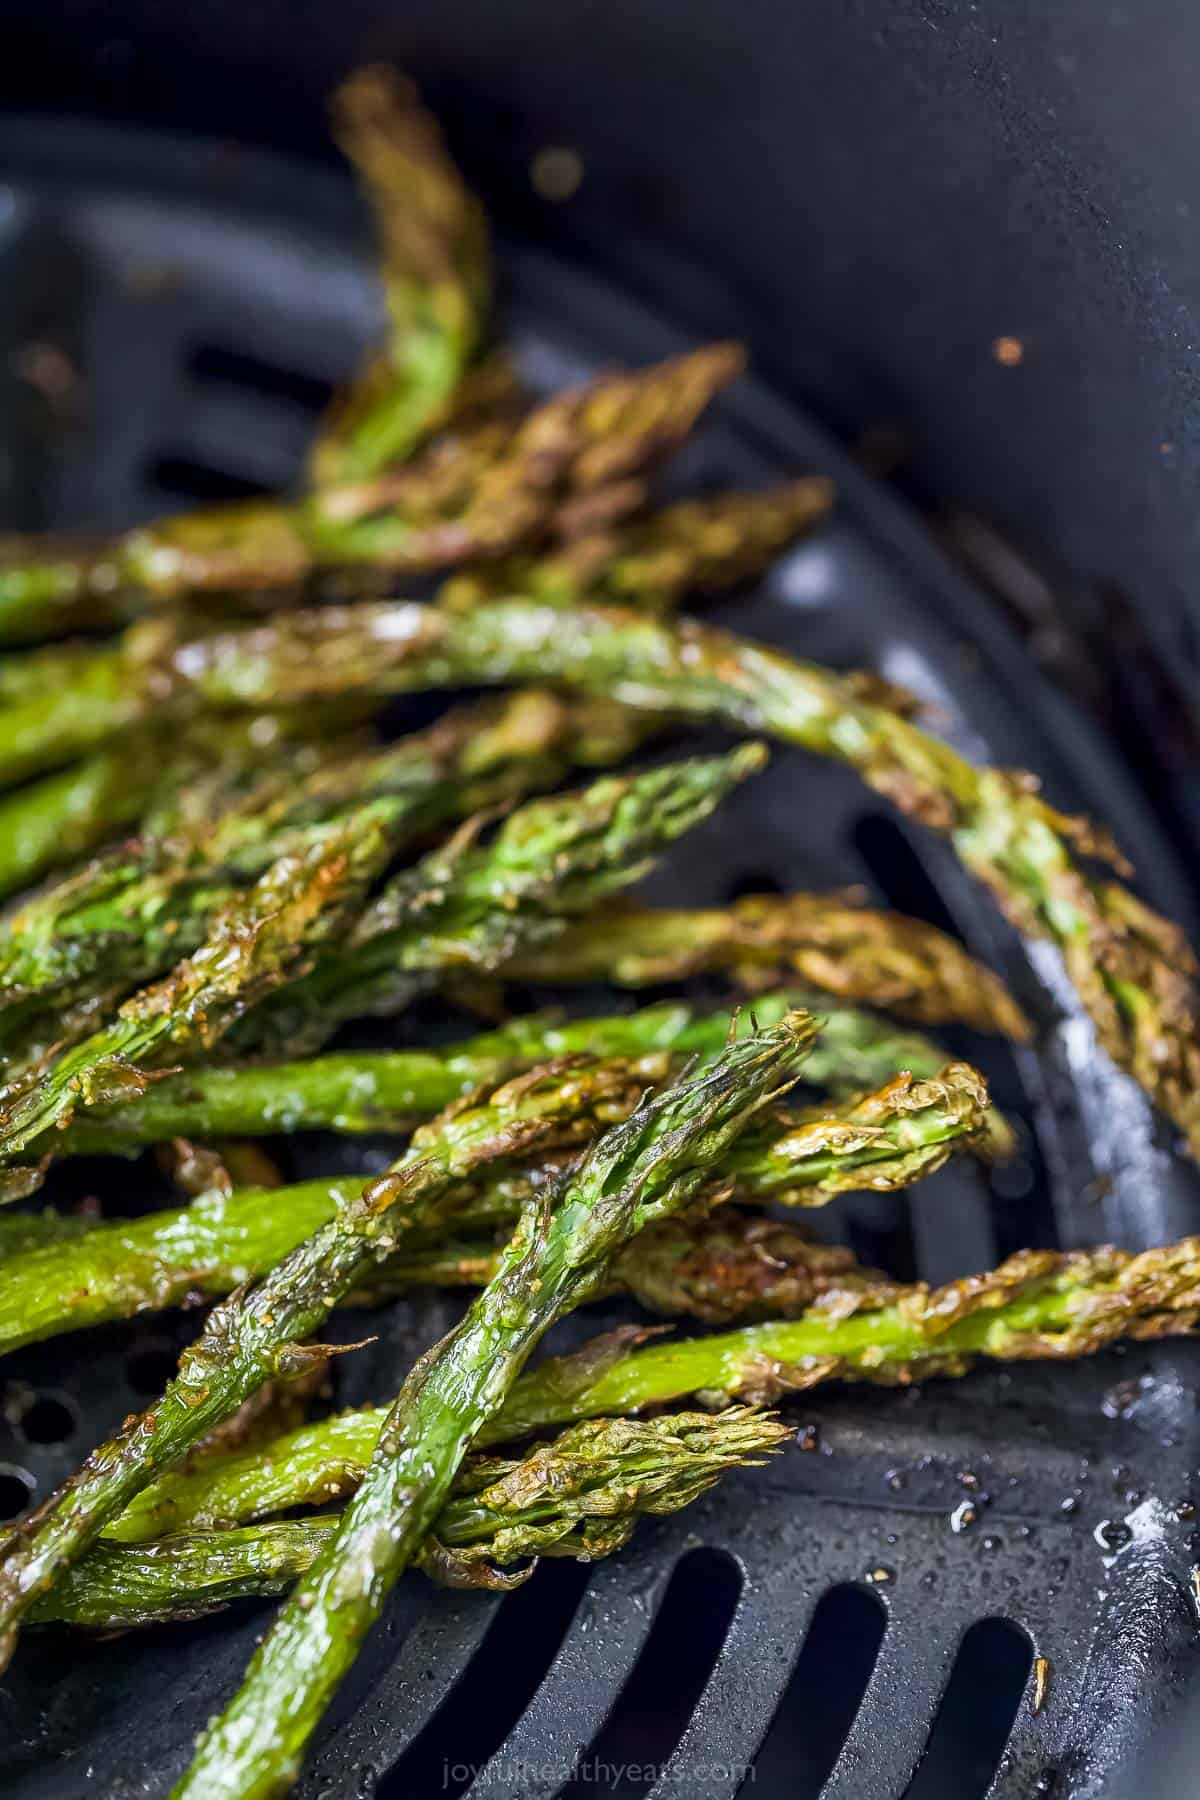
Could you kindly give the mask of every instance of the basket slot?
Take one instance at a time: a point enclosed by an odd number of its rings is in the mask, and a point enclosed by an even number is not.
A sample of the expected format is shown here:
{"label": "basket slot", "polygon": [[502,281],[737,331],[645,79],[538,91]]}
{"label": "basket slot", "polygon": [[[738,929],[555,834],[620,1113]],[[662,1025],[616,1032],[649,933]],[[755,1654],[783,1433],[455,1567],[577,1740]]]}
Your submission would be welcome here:
{"label": "basket slot", "polygon": [[618,1558],[596,1565],[557,1654],[534,1696],[496,1755],[492,1756],[469,1791],[472,1800],[551,1800],[570,1778],[586,1746],[596,1738],[636,1664],[650,1632],[673,1569],[663,1555],[658,1533],[646,1530]]}
{"label": "basket slot", "polygon": [[[949,1620],[944,1607],[930,1605],[890,1618],[871,1677],[831,1778],[822,1792],[822,1800],[900,1800],[924,1753],[932,1724],[956,1656],[963,1624]],[[880,1747],[886,1746],[886,1773]]]}
{"label": "basket slot", "polygon": [[[459,1681],[408,1747],[379,1789],[380,1797],[436,1792],[454,1800],[470,1788],[473,1776],[505,1745],[515,1721],[523,1715],[557,1654],[588,1582],[587,1567],[574,1562],[552,1562],[539,1569],[531,1581],[500,1601],[484,1637]],[[511,1750],[505,1749],[503,1764],[512,1767]]]}
{"label": "basket slot", "polygon": [[[593,1800],[603,1794],[617,1800],[637,1800],[659,1790],[658,1772],[678,1756],[691,1720],[708,1702],[715,1669],[726,1661],[742,1580],[737,1563],[727,1552],[706,1546],[690,1551],[676,1563],[648,1636],[604,1726],[585,1752],[579,1774],[563,1791],[562,1800]],[[711,1791],[688,1776],[684,1792],[698,1796]],[[710,1790],[724,1796],[736,1790],[736,1781]],[[728,1745],[729,1716],[723,1715],[722,1736]],[[681,1791],[667,1776],[666,1786]]]}
{"label": "basket slot", "polygon": [[814,1800],[835,1766],[871,1677],[886,1627],[886,1615],[880,1598],[854,1583],[842,1583],[827,1590],[818,1603],[799,1653],[754,1762],[754,1783],[770,1793],[787,1791],[792,1800]]}
{"label": "basket slot", "polygon": [[934,1800],[951,1793],[959,1800],[983,1800],[994,1779],[1023,1698],[1033,1661],[1032,1647],[1026,1633],[1006,1619],[995,1617],[978,1621],[964,1636],[918,1772],[906,1795],[906,1800]]}

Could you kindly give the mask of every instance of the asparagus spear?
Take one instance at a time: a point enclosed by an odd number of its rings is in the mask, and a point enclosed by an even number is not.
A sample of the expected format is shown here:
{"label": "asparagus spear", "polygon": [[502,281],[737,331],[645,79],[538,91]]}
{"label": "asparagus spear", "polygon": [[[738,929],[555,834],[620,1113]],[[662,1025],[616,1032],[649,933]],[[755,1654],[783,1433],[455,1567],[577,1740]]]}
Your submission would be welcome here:
{"label": "asparagus spear", "polygon": [[[402,1131],[485,1082],[501,1079],[549,1058],[575,1053],[635,1058],[665,1050],[681,1055],[713,1055],[728,1036],[728,1010],[704,1013],[684,1001],[669,1001],[629,1014],[564,1021],[551,1013],[524,1017],[442,1050],[336,1053],[285,1064],[201,1068],[155,1082],[145,1093],[113,1109],[97,1108],[69,1126],[60,1144],[63,1152],[77,1154],[130,1153],[154,1141],[262,1134],[324,1128],[346,1133]],[[903,1070],[919,1078],[936,1077],[947,1059],[939,1045],[870,1013],[842,1007],[830,1008],[806,989],[788,989],[755,996],[753,1015],[762,1028],[775,1023],[795,1005],[821,1014],[821,1034],[805,1067],[805,1081],[844,1096],[879,1086]],[[1003,1120],[989,1114],[989,1135],[996,1154],[1009,1143]]]}
{"label": "asparagus spear", "polygon": [[716,593],[754,578],[796,539],[828,515],[835,495],[831,482],[823,476],[795,479],[762,492],[734,492],[672,504],[646,517],[621,522],[617,527],[589,529],[557,552],[539,557],[508,558],[448,576],[438,590],[439,605],[454,609],[468,608],[517,594],[528,594],[542,602],[559,605],[616,601],[666,613],[688,592]]}
{"label": "asparagus spear", "polygon": [[[536,934],[552,935],[563,912],[586,906],[644,874],[659,850],[709,814],[737,782],[763,766],[761,746],[745,745],[724,757],[697,758],[623,778],[607,777],[578,794],[530,804],[514,813],[489,846],[470,841],[479,822],[450,846],[427,855],[390,890],[389,917],[396,927],[387,941],[399,969],[392,997],[396,1004],[429,986],[439,970],[471,963],[487,966]],[[115,1019],[52,1063],[25,1075],[6,1095],[0,1153],[12,1168],[10,1197],[29,1190],[36,1177],[12,1164],[46,1132],[81,1106],[145,1091],[146,1077],[135,1064],[170,1044],[177,1055],[210,1048],[248,1010],[295,975],[298,954],[343,925],[349,910],[390,853],[393,816],[379,801],[350,815],[345,824],[327,829],[303,857],[283,857],[216,925],[204,947],[167,977],[124,1002]],[[268,1014],[268,1030],[295,1030],[294,1013],[307,1020],[312,1007],[305,979],[297,979],[295,1002]]]}
{"label": "asparagus spear", "polygon": [[629,1119],[603,1134],[559,1192],[554,1211],[537,1204],[524,1213],[500,1269],[457,1327],[412,1370],[384,1426],[370,1468],[332,1540],[300,1582],[252,1660],[245,1684],[217,1722],[201,1737],[192,1766],[174,1791],[178,1796],[282,1793],[295,1779],[305,1747],[399,1575],[416,1554],[481,1427],[499,1410],[532,1350],[553,1322],[597,1288],[613,1255],[645,1226],[678,1213],[754,1114],[796,1076],[812,1027],[800,1014],[765,1034],[734,1043],[705,1074],[643,1102]]}
{"label": "asparagus spear", "polygon": [[[670,1514],[687,1506],[732,1468],[754,1466],[788,1437],[788,1429],[770,1416],[738,1407],[719,1414],[682,1413],[649,1421],[614,1419],[582,1422],[516,1460],[480,1456],[469,1459],[413,1561],[434,1579],[459,1587],[510,1588],[527,1579],[534,1565],[526,1559],[548,1556],[594,1561],[623,1547],[641,1517]],[[31,1611],[30,1623],[65,1623],[95,1629],[122,1629],[201,1616],[243,1597],[282,1594],[312,1563],[337,1529],[337,1518],[316,1518],[264,1526],[177,1536],[141,1547],[100,1540]],[[519,1562],[527,1564],[508,1576],[500,1571]]]}
{"label": "asparagus spear", "polygon": [[[506,1404],[481,1437],[498,1444],[576,1419],[663,1406],[691,1397],[763,1399],[803,1390],[825,1380],[854,1378],[887,1385],[964,1374],[978,1356],[998,1360],[1055,1360],[1088,1356],[1121,1339],[1147,1340],[1192,1335],[1200,1324],[1200,1237],[1134,1255],[1109,1248],[1086,1252],[1027,1251],[1010,1259],[994,1271],[939,1288],[875,1284],[868,1272],[833,1284],[807,1315],[706,1336],[641,1345],[646,1329],[626,1326],[570,1355],[549,1360],[523,1375]],[[150,1487],[105,1532],[115,1540],[136,1543],[184,1529],[222,1527],[341,1497],[356,1488],[373,1454],[387,1410],[379,1407],[343,1413],[282,1435],[262,1448],[225,1458],[204,1470],[172,1472]]]}
{"label": "asparagus spear", "polygon": [[[664,1221],[649,1228],[613,1259],[603,1292],[628,1295],[652,1312],[668,1316],[686,1315],[714,1325],[797,1314],[828,1289],[842,1287],[855,1264],[854,1253],[841,1246],[818,1243],[789,1224],[724,1209],[712,1218]],[[379,1301],[417,1285],[484,1287],[502,1265],[504,1252],[492,1242],[451,1240],[393,1258],[372,1272],[358,1300]]]}
{"label": "asparagus spear", "polygon": [[525,945],[549,940],[563,928],[565,916],[588,909],[648,871],[657,852],[707,815],[735,784],[762,768],[766,752],[750,743],[722,758],[697,758],[652,769],[635,776],[602,778],[583,791],[529,803],[511,816],[489,847],[479,848],[471,822],[448,844],[397,875],[363,911],[339,951],[317,958],[313,970],[242,1025],[234,1040],[235,1048],[278,1055],[319,1047],[340,1021],[369,1013],[393,1013],[447,972],[471,968],[494,971]]}
{"label": "asparagus spear", "polygon": [[[971,765],[948,746],[924,734],[894,707],[865,697],[855,681],[695,623],[671,626],[620,608],[563,609],[519,599],[457,613],[407,603],[293,614],[266,627],[190,643],[168,660],[179,704],[186,697],[232,706],[351,690],[396,691],[457,681],[501,682],[533,678],[615,696],[629,705],[702,717],[769,733],[852,766],[911,815],[947,834],[963,861],[989,888],[1020,930],[1056,944],[1103,1045],[1184,1132],[1195,1151],[1200,1145],[1197,967],[1181,934],[1117,883],[1095,878],[1084,865],[1089,858],[1123,866],[1114,846],[1089,824],[1057,813],[1041,799],[1031,778]],[[118,673],[93,672],[91,729],[105,734],[123,717]],[[0,766],[5,761],[6,715],[0,712]]]}
{"label": "asparagus spear", "polygon": [[366,185],[382,243],[384,280],[389,318],[389,340],[324,423],[310,462],[311,477],[317,486],[366,477],[403,458],[447,416],[485,328],[492,295],[487,223],[481,207],[464,185],[430,116],[422,109],[411,86],[391,69],[377,66],[358,70],[335,91],[331,106],[334,136]]}
{"label": "asparagus spear", "polygon": [[453,1185],[488,1163],[530,1153],[539,1145],[584,1140],[611,1105],[628,1111],[629,1071],[613,1064],[579,1068],[550,1065],[496,1090],[474,1106],[421,1129],[389,1173],[375,1180],[279,1262],[261,1282],[213,1309],[200,1336],[181,1356],[179,1371],[161,1399],[139,1416],[131,1415],[114,1437],[93,1452],[80,1471],[12,1531],[0,1562],[0,1653],[6,1663],[27,1607],[82,1555],[103,1527],[155,1476],[203,1440],[272,1377],[337,1353],[333,1348],[305,1343],[374,1261],[384,1258]]}
{"label": "asparagus spear", "polygon": [[977,1356],[1006,1360],[1068,1359],[1088,1355],[1119,1339],[1148,1340],[1192,1334],[1200,1320],[1200,1239],[1192,1238],[1134,1255],[1109,1248],[1082,1252],[1023,1251],[993,1270],[933,1289],[922,1283],[904,1287],[855,1279],[841,1295],[832,1287],[809,1313],[795,1320],[749,1326],[720,1336],[656,1344],[611,1364],[564,1409],[561,1386],[571,1370],[545,1364],[528,1378],[519,1404],[509,1409],[503,1425],[514,1438],[566,1417],[640,1409],[693,1393],[764,1399],[833,1379],[859,1379],[891,1385],[966,1372]]}
{"label": "asparagus spear", "polygon": [[260,875],[282,855],[298,855],[354,808],[373,803],[390,833],[392,850],[443,823],[554,783],[575,762],[618,756],[636,741],[636,732],[621,709],[570,707],[546,693],[528,691],[455,709],[427,730],[383,748],[335,751],[306,776],[292,765],[285,774],[268,774],[192,837],[137,840],[42,891],[9,917],[0,941],[0,1012],[84,993],[94,981],[131,986],[149,980],[198,947],[221,909],[235,899],[239,885]]}
{"label": "asparagus spear", "polygon": [[28,885],[51,869],[86,854],[110,834],[134,823],[154,794],[159,772],[152,762],[129,753],[128,745],[98,751],[62,771],[43,778],[11,794],[0,796],[0,899]]}
{"label": "asparagus spear", "polygon": [[530,677],[616,698],[631,706],[707,719],[767,733],[856,768],[866,781],[920,821],[947,834],[965,865],[984,882],[1019,929],[1056,945],[1104,1046],[1200,1150],[1200,1009],[1197,964],[1181,934],[1120,885],[1089,874],[1087,861],[1106,861],[1127,872],[1114,845],[1086,821],[1065,817],[1042,800],[1032,777],[974,766],[889,706],[864,696],[859,682],[694,622],[672,626],[622,608],[561,608],[516,598],[458,613],[408,603],[294,614],[252,632],[222,634],[186,646],[172,662],[190,692],[221,704],[253,704],[354,688],[392,691],[455,681],[506,682]]}
{"label": "asparagus spear", "polygon": [[19,1155],[78,1107],[144,1091],[148,1078],[142,1065],[171,1046],[177,1054],[212,1045],[246,1009],[287,979],[306,949],[340,926],[361,897],[363,886],[387,858],[389,840],[386,825],[367,807],[350,821],[325,833],[302,857],[283,857],[216,922],[206,943],[163,980],[139,992],[121,1006],[115,1017],[45,1068],[10,1081],[0,1097],[0,1161],[9,1165],[7,1198],[29,1191],[29,1171],[11,1165]]}
{"label": "asparagus spear", "polygon": [[[69,1330],[220,1295],[264,1274],[351,1203],[361,1183],[350,1177],[271,1188],[209,1193],[186,1207],[100,1225],[69,1242],[49,1241],[7,1256],[0,1285],[0,1350],[8,1350]],[[976,1070],[951,1064],[931,1081],[898,1076],[877,1092],[836,1107],[775,1115],[746,1133],[698,1202],[707,1206],[733,1199],[752,1203],[773,1200],[796,1206],[820,1206],[840,1192],[863,1188],[880,1191],[907,1186],[939,1168],[949,1156],[978,1142],[988,1097]],[[425,1219],[421,1239],[440,1240],[447,1230],[509,1229],[520,1208],[544,1186],[553,1165],[460,1186]],[[456,1258],[443,1252],[442,1259],[406,1258],[383,1277],[387,1291],[446,1275]],[[646,1086],[662,1080],[671,1066],[662,1054],[628,1065]],[[668,1292],[665,1251],[644,1290],[635,1271],[621,1279],[638,1293]],[[470,1270],[457,1269],[456,1280],[470,1279]]]}
{"label": "asparagus spear", "polygon": [[725,909],[623,908],[573,922],[557,941],[534,954],[517,958],[505,973],[521,979],[552,983],[607,981],[630,988],[682,980],[705,971],[730,970],[740,985],[751,989],[793,975],[843,999],[863,1000],[925,1023],[956,1021],[1021,1040],[1029,1038],[1029,1024],[998,978],[966,953],[958,942],[920,919],[864,906],[859,895],[798,893],[785,896],[746,896]]}
{"label": "asparagus spear", "polygon": [[[0,550],[0,640],[61,633],[83,623],[106,622],[195,595],[267,596],[291,592],[314,576],[343,569],[406,573],[443,569],[473,557],[494,557],[542,534],[558,510],[608,487],[631,506],[641,501],[641,473],[680,443],[714,395],[740,371],[744,360],[737,346],[719,343],[637,373],[610,376],[544,401],[517,427],[486,421],[435,444],[417,461],[366,480],[322,489],[300,502],[257,501],[229,503],[132,529],[100,544],[41,539],[9,540]],[[0,684],[7,705],[5,762],[11,776],[52,766],[53,759],[103,740],[106,718],[124,726],[151,712],[169,677],[159,637],[134,629],[128,643],[93,653],[73,647],[24,655]]]}

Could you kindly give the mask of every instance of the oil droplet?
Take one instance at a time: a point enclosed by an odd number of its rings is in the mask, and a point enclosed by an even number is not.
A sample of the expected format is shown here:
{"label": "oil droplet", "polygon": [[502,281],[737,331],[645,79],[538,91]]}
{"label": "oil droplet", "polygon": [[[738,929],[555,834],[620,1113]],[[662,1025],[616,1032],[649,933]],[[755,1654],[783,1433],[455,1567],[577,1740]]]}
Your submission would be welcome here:
{"label": "oil droplet", "polygon": [[1014,367],[1020,365],[1024,357],[1024,346],[1021,340],[1011,335],[1001,335],[994,340],[992,346],[992,355],[999,364],[1006,367]]}
{"label": "oil droplet", "polygon": [[1115,1419],[1127,1417],[1144,1391],[1153,1384],[1153,1378],[1147,1375],[1126,1379],[1116,1383],[1105,1392],[1101,1401],[1101,1411],[1106,1418]]}

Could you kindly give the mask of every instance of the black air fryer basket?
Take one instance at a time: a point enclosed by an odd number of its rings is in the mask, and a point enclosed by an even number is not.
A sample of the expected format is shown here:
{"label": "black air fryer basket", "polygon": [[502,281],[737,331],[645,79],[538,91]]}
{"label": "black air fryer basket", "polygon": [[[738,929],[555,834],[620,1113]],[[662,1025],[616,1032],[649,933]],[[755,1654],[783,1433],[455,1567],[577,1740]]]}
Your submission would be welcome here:
{"label": "black air fryer basket", "polygon": [[[820,468],[837,481],[837,516],[733,610],[739,628],[822,661],[875,667],[937,706],[939,727],[972,758],[1036,768],[1055,803],[1104,818],[1135,862],[1145,897],[1198,935],[1186,738],[1140,734],[1132,752],[1050,681],[990,596],[943,556],[917,506],[966,505],[1059,559],[1069,632],[1095,642],[1104,580],[1184,691],[1191,681],[1196,472],[1188,426],[1186,205],[1185,73],[1200,51],[1200,26],[1160,4],[1099,22],[1092,7],[722,3],[300,6],[6,8],[0,160],[0,524],[123,523],[196,500],[288,485],[322,404],[381,324],[368,224],[347,178],[327,164],[320,101],[348,66],[385,55],[417,74],[497,218],[505,326],[531,383],[552,388],[608,363],[649,361],[718,330],[748,337],[759,372],[725,399],[678,469],[689,489]],[[797,1442],[593,1569],[558,1563],[509,1596],[447,1593],[407,1577],[329,1720],[299,1790],[307,1799],[438,1794],[869,1800],[1191,1795],[1187,1693],[1200,1657],[1193,1495],[1197,1346],[1112,1353],[1082,1366],[994,1368],[908,1392],[830,1388],[793,1404]],[[907,1196],[851,1196],[828,1225],[897,1275],[944,1281],[1027,1245],[1152,1244],[1197,1228],[1200,1179],[1140,1094],[1103,1056],[1053,954],[1019,942],[941,846],[900,822],[850,776],[778,750],[767,775],[669,858],[651,893],[705,905],[751,889],[866,883],[878,898],[952,929],[1005,976],[1039,1025],[1034,1049],[957,1036],[1022,1130],[1020,1157],[990,1177],[964,1164]],[[13,1800],[166,1794],[202,1724],[232,1690],[268,1613],[248,1606],[193,1625],[99,1642],[30,1634],[0,1689],[0,1789]],[[49,1345],[6,1362],[0,1509],[10,1517],[162,1382],[186,1327],[157,1323]],[[340,1365],[338,1403],[378,1398],[453,1314],[448,1302],[412,1300],[370,1319],[379,1344]],[[905,500],[844,448],[865,426],[900,420],[911,444]],[[549,145],[577,150],[584,170],[578,195],[554,205],[530,185],[530,158]],[[1121,720],[1140,702],[1121,668],[1100,670]],[[291,1151],[298,1173],[328,1166],[328,1144]],[[1018,368],[992,354],[1006,334],[1025,348]],[[42,378],[62,365],[84,371],[79,387]]]}

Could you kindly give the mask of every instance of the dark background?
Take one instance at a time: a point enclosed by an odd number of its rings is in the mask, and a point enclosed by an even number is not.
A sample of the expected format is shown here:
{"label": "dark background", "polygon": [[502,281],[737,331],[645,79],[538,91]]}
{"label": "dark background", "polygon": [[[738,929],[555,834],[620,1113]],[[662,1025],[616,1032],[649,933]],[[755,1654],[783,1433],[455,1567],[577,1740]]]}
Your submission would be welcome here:
{"label": "dark background", "polygon": [[[946,539],[998,588],[1041,659],[1116,735],[1145,782],[1147,800],[1181,835],[1200,822],[1188,705],[1200,697],[1200,444],[1195,423],[1200,266],[1195,209],[1200,209],[1200,13],[1180,0],[954,0],[792,0],[439,0],[436,6],[339,0],[19,5],[0,0],[0,107],[103,115],[328,155],[323,100],[340,73],[369,57],[398,61],[419,78],[474,182],[509,232],[566,247],[701,331],[745,336],[763,373],[879,461]],[[532,157],[549,144],[575,148],[585,169],[579,192],[558,206],[540,199],[529,181]],[[993,354],[998,337],[1020,340],[1022,360],[1008,367]],[[1164,1753],[1164,1795],[1183,1791]]]}
{"label": "dark background", "polygon": [[[506,222],[570,242],[706,329],[729,327],[748,337],[763,368],[848,434],[898,422],[909,449],[903,479],[941,508],[977,511],[1033,552],[1080,631],[1123,656],[1130,617],[1193,697],[1200,692],[1200,541],[1196,383],[1200,265],[1194,209],[1200,158],[1200,18],[1187,0],[805,0],[440,0],[437,5],[319,0],[25,5],[4,0],[0,104],[99,111],[286,144],[321,145],[323,99],[338,73],[367,56],[396,58],[421,78],[449,125],[473,177]],[[538,202],[527,179],[531,154],[548,142],[576,146],[587,170],[579,194],[560,208]],[[1006,368],[991,353],[999,335],[1022,340],[1024,361]]]}

